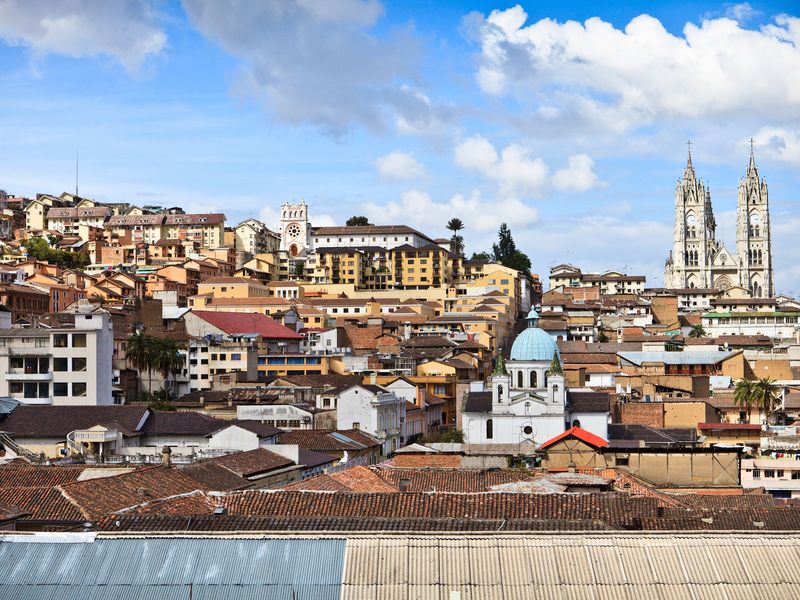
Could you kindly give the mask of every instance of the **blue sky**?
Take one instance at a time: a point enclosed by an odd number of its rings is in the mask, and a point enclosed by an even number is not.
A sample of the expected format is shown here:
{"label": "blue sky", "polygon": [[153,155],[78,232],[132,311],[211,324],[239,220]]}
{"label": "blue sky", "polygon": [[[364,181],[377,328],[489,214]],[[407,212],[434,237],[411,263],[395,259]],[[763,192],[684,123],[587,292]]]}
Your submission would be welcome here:
{"label": "blue sky", "polygon": [[800,180],[800,24],[796,2],[729,4],[699,2],[615,3],[538,1],[525,3],[350,0],[186,1],[0,0],[0,166],[0,188],[19,195],[73,189],[75,152],[81,150],[80,193],[101,200],[184,206],[189,211],[224,211],[230,221],[258,215],[273,227],[282,200],[306,199],[315,225],[341,223],[352,214],[366,214],[376,223],[407,223],[433,236],[446,235],[444,224],[455,215],[466,221],[467,252],[489,249],[501,221],[508,222],[519,246],[531,256],[535,270],[545,276],[551,264],[568,261],[589,269],[619,269],[646,274],[651,285],[661,285],[664,261],[671,246],[674,188],[686,159],[686,140],[692,138],[695,169],[710,185],[721,236],[733,249],[736,187],[747,163],[749,137],[756,137],[759,169],[769,183],[777,288],[800,295],[798,184]]}

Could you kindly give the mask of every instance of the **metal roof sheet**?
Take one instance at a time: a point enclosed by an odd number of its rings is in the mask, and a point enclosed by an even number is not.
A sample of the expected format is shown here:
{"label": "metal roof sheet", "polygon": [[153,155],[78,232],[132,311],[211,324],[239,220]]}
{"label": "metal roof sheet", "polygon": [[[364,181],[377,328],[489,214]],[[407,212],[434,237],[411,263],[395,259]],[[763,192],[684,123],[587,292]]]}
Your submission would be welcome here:
{"label": "metal roof sheet", "polygon": [[99,590],[110,590],[119,586],[119,593],[108,593],[102,598],[231,598],[339,598],[345,540],[313,539],[149,538],[119,539],[97,538],[92,542],[81,536],[78,542],[56,542],[0,541],[0,598],[94,598]]}

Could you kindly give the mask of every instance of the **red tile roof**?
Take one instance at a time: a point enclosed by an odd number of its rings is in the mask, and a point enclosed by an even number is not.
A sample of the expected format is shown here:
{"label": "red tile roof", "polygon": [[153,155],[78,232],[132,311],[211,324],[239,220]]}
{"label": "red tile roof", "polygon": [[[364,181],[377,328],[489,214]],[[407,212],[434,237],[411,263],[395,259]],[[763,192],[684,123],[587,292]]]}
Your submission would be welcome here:
{"label": "red tile roof", "polygon": [[703,430],[733,430],[756,431],[760,431],[762,427],[760,424],[738,423],[698,423],[698,429]]}
{"label": "red tile roof", "polygon": [[539,448],[540,450],[548,447],[568,437],[574,437],[591,446],[598,447],[604,447],[608,446],[608,441],[581,428],[575,426],[543,443]]}
{"label": "red tile roof", "polygon": [[303,339],[303,336],[277,322],[264,314],[256,313],[246,313],[203,311],[193,310],[193,314],[228,334],[237,334],[256,333],[265,339]]}

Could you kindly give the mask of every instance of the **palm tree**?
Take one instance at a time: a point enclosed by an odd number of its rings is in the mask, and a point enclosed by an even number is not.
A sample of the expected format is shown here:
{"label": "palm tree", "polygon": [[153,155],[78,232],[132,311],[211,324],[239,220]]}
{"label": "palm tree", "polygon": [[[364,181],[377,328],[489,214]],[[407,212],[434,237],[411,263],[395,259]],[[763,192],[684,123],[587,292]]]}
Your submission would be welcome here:
{"label": "palm tree", "polygon": [[689,337],[697,339],[706,337],[707,333],[706,332],[701,324],[695,324],[691,329],[689,333]]}
{"label": "palm tree", "polygon": [[774,380],[767,378],[760,378],[753,384],[753,396],[755,405],[759,407],[764,414],[767,421],[775,410],[779,400],[779,386],[776,385]]}
{"label": "palm tree", "polygon": [[755,403],[754,392],[754,384],[751,380],[743,379],[736,383],[734,394],[734,400],[735,404],[746,411],[748,421],[749,420],[751,409]]}
{"label": "palm tree", "polygon": [[[153,364],[154,349],[153,338],[137,331],[128,338],[125,353],[126,358],[138,372],[146,371],[151,375]],[[150,391],[151,381],[148,385],[148,392]]]}
{"label": "palm tree", "polygon": [[451,239],[451,251],[458,256],[462,255],[464,250],[463,237],[457,233],[464,229],[464,223],[458,218],[451,218],[447,224],[447,229],[453,232]]}
{"label": "palm tree", "polygon": [[169,376],[175,373],[183,367],[185,358],[181,351],[185,347],[172,338],[162,338],[157,340],[155,347],[155,365],[157,369],[163,376],[165,383],[165,390],[169,380]]}

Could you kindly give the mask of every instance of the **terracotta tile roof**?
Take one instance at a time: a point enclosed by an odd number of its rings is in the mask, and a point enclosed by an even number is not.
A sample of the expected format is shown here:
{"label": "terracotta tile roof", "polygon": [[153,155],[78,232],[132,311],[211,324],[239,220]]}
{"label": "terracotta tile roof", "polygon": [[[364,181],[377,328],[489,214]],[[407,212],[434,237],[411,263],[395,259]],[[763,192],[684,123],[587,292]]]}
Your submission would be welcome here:
{"label": "terracotta tile roof", "polygon": [[249,486],[250,482],[245,478],[233,472],[233,471],[211,459],[198,462],[181,468],[181,472],[198,483],[197,487],[217,491],[227,491],[241,489]]}
{"label": "terracotta tile roof", "polygon": [[159,466],[148,467],[123,475],[67,484],[59,488],[93,520],[121,509],[164,497],[188,492],[198,489],[205,489],[199,483],[175,468]]}
{"label": "terracotta tile roof", "polygon": [[75,522],[86,521],[86,516],[56,487],[18,487],[16,488],[0,488],[0,502],[10,504],[29,514],[26,520],[70,521]]}
{"label": "terracotta tile roof", "polygon": [[393,487],[394,491],[399,491],[401,480],[406,480],[408,492],[461,492],[465,493],[488,492],[494,486],[520,481],[531,481],[534,473],[526,471],[506,470],[471,469],[447,469],[383,467],[378,466],[371,469]]}
{"label": "terracotta tile roof", "polygon": [[485,413],[491,411],[493,398],[491,391],[468,391],[466,403],[464,408],[464,412],[481,412]]}
{"label": "terracotta tile roof", "polygon": [[579,427],[572,427],[564,432],[546,441],[539,446],[539,450],[542,450],[568,437],[574,437],[591,446],[598,447],[607,447],[609,442]]}
{"label": "terracotta tile roof", "polygon": [[215,509],[219,505],[213,497],[200,490],[190,492],[153,500],[117,511],[114,515],[186,515],[207,514]]}
{"label": "terracotta tile roof", "polygon": [[380,446],[381,442],[362,431],[354,429],[342,430],[301,430],[289,431],[281,434],[278,439],[279,444],[296,444],[305,449],[320,452],[343,451],[358,451]]}
{"label": "terracotta tile roof", "polygon": [[303,336],[265,315],[258,313],[248,313],[201,311],[193,310],[192,313],[202,319],[226,333],[231,334],[258,333],[263,339],[303,339]]}
{"label": "terracotta tile roof", "polygon": [[19,405],[0,425],[0,429],[17,437],[62,437],[73,430],[88,428],[100,423],[117,423],[127,431],[137,431],[138,425],[148,411],[147,406],[121,405],[99,406],[47,406]]}
{"label": "terracotta tile roof", "polygon": [[283,489],[296,491],[307,490],[342,492],[346,491],[355,492],[398,492],[397,488],[388,483],[372,470],[363,466],[354,466],[354,467],[330,474],[323,474],[285,486]]}
{"label": "terracotta tile roof", "polygon": [[197,412],[187,411],[153,411],[146,421],[141,431],[145,434],[150,435],[166,434],[171,435],[205,436],[226,426],[229,422],[214,418]]}
{"label": "terracotta tile roof", "polygon": [[259,449],[243,452],[234,453],[217,458],[209,459],[209,461],[224,467],[241,477],[248,477],[291,466],[295,464],[292,460],[264,449],[259,447]]}
{"label": "terracotta tile roof", "polygon": [[602,520],[514,519],[495,518],[489,519],[415,517],[411,518],[391,517],[348,517],[304,516],[256,517],[220,515],[169,516],[149,515],[123,515],[105,520],[101,523],[101,528],[108,531],[146,532],[161,531],[187,532],[244,531],[314,532],[327,531],[357,532],[416,531],[420,532],[479,531],[493,532],[498,530],[509,531],[596,531],[613,529]]}
{"label": "terracotta tile roof", "polygon": [[25,487],[40,487],[55,486],[73,482],[78,480],[78,478],[85,469],[83,465],[67,466],[6,466],[0,468],[0,488]]}

